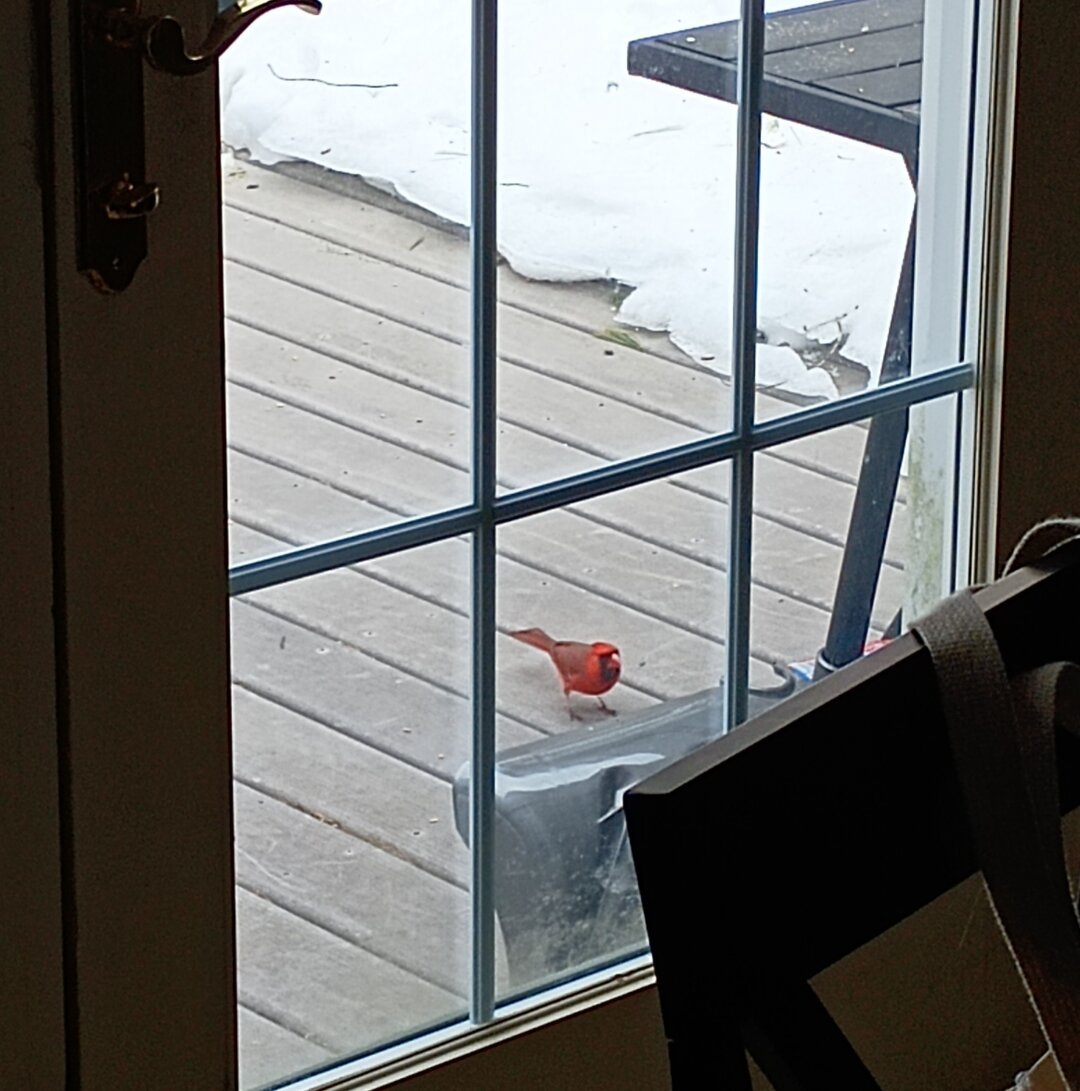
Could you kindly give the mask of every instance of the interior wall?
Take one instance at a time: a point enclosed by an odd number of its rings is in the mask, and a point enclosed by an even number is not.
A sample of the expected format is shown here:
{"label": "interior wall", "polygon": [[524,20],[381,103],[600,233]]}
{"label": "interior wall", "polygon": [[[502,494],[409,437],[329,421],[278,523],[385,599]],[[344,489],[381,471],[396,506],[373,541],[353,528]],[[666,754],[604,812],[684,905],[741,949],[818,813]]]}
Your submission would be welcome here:
{"label": "interior wall", "polygon": [[998,570],[1025,529],[1050,514],[1080,514],[1080,465],[1075,424],[1080,393],[1080,142],[1076,137],[1080,105],[1080,82],[1074,76],[1076,43],[1080,41],[1080,5],[1049,0],[1020,0],[1020,49],[1017,72],[1014,157],[1009,235],[1001,432],[997,554]]}
{"label": "interior wall", "polygon": [[501,1041],[497,1046],[469,1054],[391,1086],[420,1091],[506,1091],[551,1091],[555,1089],[570,1091],[668,1091],[670,1086],[664,1037],[655,987],[647,987],[607,1003],[599,1004],[561,1022],[562,1033],[553,1036],[546,1027]]}

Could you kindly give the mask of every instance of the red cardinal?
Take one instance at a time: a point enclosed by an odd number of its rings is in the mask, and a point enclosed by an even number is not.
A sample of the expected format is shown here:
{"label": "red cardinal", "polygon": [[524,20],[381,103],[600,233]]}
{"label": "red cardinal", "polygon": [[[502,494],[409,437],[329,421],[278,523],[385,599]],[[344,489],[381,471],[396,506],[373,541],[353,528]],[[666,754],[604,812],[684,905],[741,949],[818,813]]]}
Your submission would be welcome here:
{"label": "red cardinal", "polygon": [[545,652],[549,655],[559,674],[571,719],[581,719],[570,706],[569,697],[572,691],[596,696],[602,709],[609,714],[615,714],[599,696],[612,688],[620,678],[621,660],[618,648],[610,643],[596,642],[591,644],[575,641],[556,641],[540,628],[532,628],[508,633],[511,637]]}

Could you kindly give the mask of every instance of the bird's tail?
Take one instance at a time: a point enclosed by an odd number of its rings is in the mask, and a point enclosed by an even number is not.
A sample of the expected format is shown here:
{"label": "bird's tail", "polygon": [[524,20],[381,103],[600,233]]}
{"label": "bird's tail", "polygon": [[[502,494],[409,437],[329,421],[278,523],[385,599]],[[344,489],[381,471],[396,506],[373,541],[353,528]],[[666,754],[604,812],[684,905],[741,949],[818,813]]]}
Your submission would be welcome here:
{"label": "bird's tail", "polygon": [[538,627],[510,632],[508,635],[515,639],[532,646],[544,652],[550,654],[555,644],[554,639]]}

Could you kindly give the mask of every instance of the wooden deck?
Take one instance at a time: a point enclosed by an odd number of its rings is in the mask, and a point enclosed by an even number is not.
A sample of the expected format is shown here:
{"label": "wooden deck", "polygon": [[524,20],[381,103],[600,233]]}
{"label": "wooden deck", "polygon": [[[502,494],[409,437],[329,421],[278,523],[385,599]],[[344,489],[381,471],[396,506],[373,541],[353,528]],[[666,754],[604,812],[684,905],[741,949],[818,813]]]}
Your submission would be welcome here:
{"label": "wooden deck", "polygon": [[[240,598],[234,603],[235,759],[242,1078],[248,1087],[462,1014],[466,1005],[468,954],[468,856],[451,819],[451,781],[468,754],[468,546],[452,541]],[[378,204],[242,163],[225,177],[226,285],[232,556],[238,562],[468,500],[468,245],[456,234]],[[723,669],[727,470],[700,470],[501,529],[499,623],[507,629],[539,625],[562,637],[611,640],[624,650],[624,679],[608,699],[622,713],[714,686]],[[729,386],[656,335],[635,333],[640,349],[612,342],[613,298],[607,285],[545,285],[524,280],[500,269],[500,485],[516,488],[724,429],[730,416]],[[851,426],[758,456],[752,641],[756,684],[773,682],[769,662],[809,659],[823,642],[866,433]],[[498,742],[502,749],[572,727],[548,663],[533,650],[499,637]],[[898,504],[873,623],[883,628],[902,596],[903,504]],[[760,413],[790,412],[793,404],[762,394]]]}

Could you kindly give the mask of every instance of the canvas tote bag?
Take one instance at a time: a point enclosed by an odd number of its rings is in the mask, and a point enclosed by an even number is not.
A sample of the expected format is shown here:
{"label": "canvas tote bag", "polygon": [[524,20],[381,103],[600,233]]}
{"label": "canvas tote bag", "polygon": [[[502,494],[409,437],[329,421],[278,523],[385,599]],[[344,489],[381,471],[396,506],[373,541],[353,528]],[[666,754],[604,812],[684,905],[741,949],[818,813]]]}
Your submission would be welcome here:
{"label": "canvas tote bag", "polygon": [[[929,652],[934,666],[951,748],[978,860],[994,911],[1022,977],[1050,1051],[1018,1084],[1016,1091],[1080,1091],[1080,928],[1066,871],[1055,755],[1055,725],[1080,734],[1080,667],[1072,663],[1050,663],[1009,679],[993,632],[970,591],[960,591],[911,627]],[[1075,536],[1080,525],[1071,520],[1054,522],[1050,537]],[[1048,523],[1026,535],[1022,549],[1032,540],[1047,540]]]}

